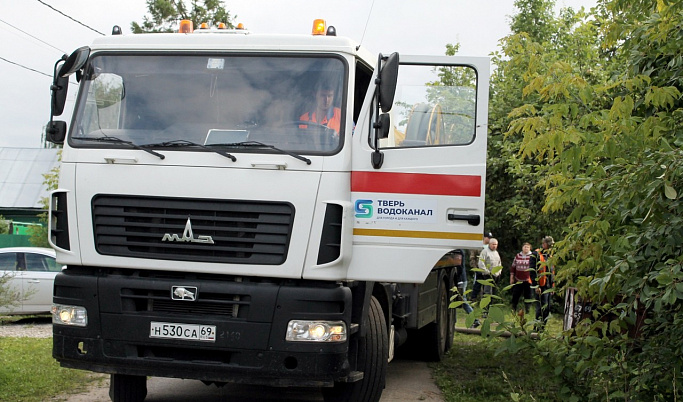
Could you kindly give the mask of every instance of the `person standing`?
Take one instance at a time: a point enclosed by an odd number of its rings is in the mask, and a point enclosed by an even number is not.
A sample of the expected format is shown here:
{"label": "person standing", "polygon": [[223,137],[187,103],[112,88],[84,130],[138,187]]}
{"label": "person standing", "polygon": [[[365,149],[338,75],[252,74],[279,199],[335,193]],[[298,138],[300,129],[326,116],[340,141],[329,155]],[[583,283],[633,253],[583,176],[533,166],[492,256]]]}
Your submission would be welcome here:
{"label": "person standing", "polygon": [[534,251],[530,257],[529,262],[532,284],[534,286],[537,300],[536,305],[536,320],[540,322],[541,329],[545,326],[550,313],[551,297],[554,284],[555,267],[549,264],[548,261],[552,256],[552,248],[554,244],[554,240],[551,236],[547,236],[542,239],[542,247]]}
{"label": "person standing", "polygon": [[[502,264],[500,256],[497,250],[498,246],[498,240],[492,237],[488,243],[488,247],[482,250],[479,257],[478,267],[484,272],[478,272],[477,278],[481,275],[481,280],[485,280],[492,279],[496,280],[500,277],[502,270]],[[483,294],[493,294],[493,287],[490,285],[483,285]]]}
{"label": "person standing", "polygon": [[[456,269],[456,276],[455,280],[458,293],[463,302],[461,306],[464,310],[466,314],[472,313],[473,309],[467,300],[466,291],[468,282],[466,265],[464,262],[465,251],[459,249],[454,252],[453,262]],[[480,325],[480,320],[475,319],[473,326],[476,327]]]}
{"label": "person standing", "polygon": [[[484,232],[483,239],[483,243],[482,250],[470,250],[470,264],[471,268],[479,268],[479,258],[482,251],[487,249],[491,238],[493,238],[492,232]],[[482,278],[476,271],[474,274],[472,291],[470,300],[476,301],[479,294],[481,290],[481,285],[477,280]]]}
{"label": "person standing", "polygon": [[526,300],[532,299],[531,280],[529,269],[529,262],[531,254],[531,244],[527,242],[523,244],[522,250],[515,256],[510,269],[510,285],[514,285],[512,288],[512,305],[513,311],[517,311],[517,307],[520,296],[524,297],[523,301],[525,313],[528,313],[528,306]]}

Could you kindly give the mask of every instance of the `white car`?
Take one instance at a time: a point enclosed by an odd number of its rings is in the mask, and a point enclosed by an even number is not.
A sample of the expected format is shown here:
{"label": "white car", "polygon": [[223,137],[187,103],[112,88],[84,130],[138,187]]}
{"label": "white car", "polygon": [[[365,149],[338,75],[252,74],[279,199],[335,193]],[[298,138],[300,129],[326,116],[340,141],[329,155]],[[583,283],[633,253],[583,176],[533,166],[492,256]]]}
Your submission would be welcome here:
{"label": "white car", "polygon": [[20,294],[20,301],[14,306],[0,306],[0,314],[36,314],[49,313],[52,305],[54,280],[56,274],[61,271],[62,266],[56,262],[55,251],[48,248],[26,247],[12,247],[8,248],[0,248],[0,276],[11,276],[7,286],[16,291]]}

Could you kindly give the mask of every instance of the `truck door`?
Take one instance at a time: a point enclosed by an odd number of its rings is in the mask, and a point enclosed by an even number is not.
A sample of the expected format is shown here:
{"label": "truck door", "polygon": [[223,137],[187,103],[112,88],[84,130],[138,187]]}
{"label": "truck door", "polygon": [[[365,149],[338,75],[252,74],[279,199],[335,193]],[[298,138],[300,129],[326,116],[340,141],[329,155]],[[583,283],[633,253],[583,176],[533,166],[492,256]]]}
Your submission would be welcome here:
{"label": "truck door", "polygon": [[380,139],[374,127],[380,120],[373,86],[368,92],[354,133],[351,182],[351,200],[354,208],[353,257],[347,274],[349,279],[422,283],[432,267],[444,253],[456,248],[481,248],[484,220],[485,173],[489,60],[485,58],[401,56],[395,95],[390,113],[389,137]]}

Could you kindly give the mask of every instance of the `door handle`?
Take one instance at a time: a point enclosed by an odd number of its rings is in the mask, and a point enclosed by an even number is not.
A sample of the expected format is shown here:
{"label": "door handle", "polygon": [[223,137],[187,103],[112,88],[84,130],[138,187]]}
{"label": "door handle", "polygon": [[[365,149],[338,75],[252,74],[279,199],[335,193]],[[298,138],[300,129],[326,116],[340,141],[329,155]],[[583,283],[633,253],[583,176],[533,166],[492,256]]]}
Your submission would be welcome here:
{"label": "door handle", "polygon": [[463,220],[467,221],[470,225],[474,226],[478,226],[480,224],[481,218],[479,215],[468,215],[452,214],[448,214],[448,220],[452,221],[457,220]]}
{"label": "door handle", "polygon": [[40,283],[40,280],[29,280],[26,282],[31,283]]}

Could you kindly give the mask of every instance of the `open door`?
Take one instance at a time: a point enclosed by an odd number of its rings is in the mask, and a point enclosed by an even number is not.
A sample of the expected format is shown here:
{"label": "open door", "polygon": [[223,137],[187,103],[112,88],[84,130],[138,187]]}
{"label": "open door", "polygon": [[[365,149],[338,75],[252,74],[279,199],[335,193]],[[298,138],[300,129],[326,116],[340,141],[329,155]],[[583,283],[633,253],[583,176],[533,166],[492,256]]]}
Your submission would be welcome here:
{"label": "open door", "polygon": [[421,283],[432,267],[444,253],[456,248],[481,248],[484,220],[486,141],[488,102],[489,58],[401,56],[395,95],[390,112],[390,129],[376,130],[377,123],[386,124],[387,118],[378,118],[377,97],[370,88],[354,134],[351,183],[352,201],[354,206],[353,257],[348,273],[348,279]]}

